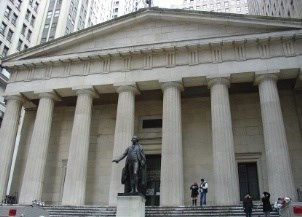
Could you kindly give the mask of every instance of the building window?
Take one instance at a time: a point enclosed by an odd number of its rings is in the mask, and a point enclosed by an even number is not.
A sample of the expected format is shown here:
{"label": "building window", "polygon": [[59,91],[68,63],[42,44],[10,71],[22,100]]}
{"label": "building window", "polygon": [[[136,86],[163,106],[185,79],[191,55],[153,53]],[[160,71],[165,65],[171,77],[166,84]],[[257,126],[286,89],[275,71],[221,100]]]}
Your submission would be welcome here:
{"label": "building window", "polygon": [[58,17],[60,13],[60,10],[56,10],[54,16],[54,17]]}
{"label": "building window", "polygon": [[4,16],[9,19],[9,17],[11,12],[11,8],[7,7],[4,13]]}
{"label": "building window", "polygon": [[35,4],[34,10],[36,13],[39,6],[39,3],[37,1]]}
{"label": "building window", "polygon": [[13,25],[16,25],[16,23],[18,16],[15,14],[13,14],[11,22]]}
{"label": "building window", "polygon": [[35,16],[32,16],[30,24],[32,25],[30,26],[34,26],[35,20],[36,20]]}
{"label": "building window", "polygon": [[23,43],[23,41],[19,39],[17,46],[17,50],[20,51]]}
{"label": "building window", "polygon": [[33,0],[30,0],[29,3],[30,6],[34,5],[33,4]]}
{"label": "building window", "polygon": [[29,47],[26,45],[24,45],[24,49],[27,49]]}
{"label": "building window", "polygon": [[203,5],[202,7],[205,11],[207,9],[207,5]]}
{"label": "building window", "polygon": [[227,0],[225,3],[224,1],[224,6],[227,7],[229,7],[229,2]]}
{"label": "building window", "polygon": [[237,0],[236,3],[238,5],[240,5],[240,0]]}
{"label": "building window", "polygon": [[162,128],[162,117],[158,115],[154,115],[156,116],[148,116],[140,117],[140,125],[139,130],[142,132],[161,132]]}
{"label": "building window", "polygon": [[162,119],[151,119],[147,120],[142,120],[142,129],[158,128],[162,128]]}
{"label": "building window", "polygon": [[9,29],[6,39],[11,42],[11,41],[13,35],[13,31],[10,29]]}
{"label": "building window", "polygon": [[0,34],[4,35],[5,33],[5,29],[6,31],[7,25],[6,24],[2,22],[2,23],[0,27]]}
{"label": "building window", "polygon": [[52,14],[52,12],[50,10],[47,14],[47,19],[51,18]]}
{"label": "building window", "polygon": [[41,39],[41,44],[46,42],[46,38],[45,37]]}
{"label": "building window", "polygon": [[239,7],[237,7],[236,10],[237,12],[241,12],[241,8]]}
{"label": "building window", "polygon": [[28,9],[25,16],[25,18],[28,22],[29,21],[30,13],[30,11]]}
{"label": "building window", "polygon": [[31,39],[32,31],[29,30],[27,34],[27,40],[30,41]]}
{"label": "building window", "polygon": [[229,12],[229,8],[225,8],[225,12],[228,13]]}
{"label": "building window", "polygon": [[3,57],[7,56],[7,54],[9,50],[9,48],[5,46],[3,49],[2,54]]}
{"label": "building window", "polygon": [[21,33],[24,37],[25,34],[25,30],[26,32],[27,27],[24,23],[23,26],[21,30]]}
{"label": "building window", "polygon": [[22,0],[18,0],[17,2],[16,0],[16,7],[19,11],[22,3]]}

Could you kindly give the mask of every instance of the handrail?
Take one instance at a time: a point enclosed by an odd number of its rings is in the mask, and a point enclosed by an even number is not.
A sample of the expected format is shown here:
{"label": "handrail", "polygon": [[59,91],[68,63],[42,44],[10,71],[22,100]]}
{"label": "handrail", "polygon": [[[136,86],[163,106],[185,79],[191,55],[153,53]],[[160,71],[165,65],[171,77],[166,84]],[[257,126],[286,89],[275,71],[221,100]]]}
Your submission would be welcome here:
{"label": "handrail", "polygon": [[298,197],[298,201],[301,202],[302,202],[302,193],[301,189],[298,188],[297,191]]}

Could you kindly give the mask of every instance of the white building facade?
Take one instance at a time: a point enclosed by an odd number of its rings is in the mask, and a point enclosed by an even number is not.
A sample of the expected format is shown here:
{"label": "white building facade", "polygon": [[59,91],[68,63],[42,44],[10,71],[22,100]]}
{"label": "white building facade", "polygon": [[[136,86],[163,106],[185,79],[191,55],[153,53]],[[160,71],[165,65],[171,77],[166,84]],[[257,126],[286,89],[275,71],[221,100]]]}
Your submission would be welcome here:
{"label": "white building facade", "polygon": [[22,50],[35,45],[38,43],[39,28],[41,21],[41,17],[38,11],[45,11],[45,1],[35,0],[1,0],[0,17],[0,56],[5,57],[5,56]]}
{"label": "white building facade", "polygon": [[[114,18],[118,17],[134,12],[138,11],[139,9],[148,7],[148,5],[146,2],[146,0],[111,0],[111,6],[110,15],[110,19],[114,19]],[[153,6],[153,1],[152,4]]]}
{"label": "white building facade", "polygon": [[43,17],[42,27],[40,30],[40,37],[41,43],[75,32],[94,25],[98,23],[103,22],[109,19],[109,14],[108,7],[109,9],[108,1],[96,0],[47,0],[47,12],[43,13],[44,19]]}
{"label": "white building facade", "polygon": [[298,0],[293,0],[289,1],[285,0],[249,0],[249,8],[250,14],[255,15],[270,16],[283,17],[298,18],[302,18],[302,1]]}
{"label": "white building facade", "polygon": [[182,5],[173,5],[172,8],[179,8],[189,10],[199,10],[204,11],[221,12],[228,13],[247,14],[248,12],[248,5],[247,0],[184,0]]}
{"label": "white building facade", "polygon": [[[203,178],[209,182],[208,205],[237,205],[248,190],[255,200],[259,200],[263,191],[270,191],[272,202],[279,196],[287,195],[296,200],[296,189],[302,187],[302,141],[301,137],[302,97],[301,89],[302,27],[298,20],[277,18],[272,20],[263,17],[257,18],[248,16],[215,14],[195,11],[150,8],[95,26],[3,59],[3,65],[12,75],[5,91],[7,107],[0,132],[0,168],[0,190],[2,198],[8,187],[14,192],[19,192],[19,204],[31,204],[35,198],[50,204],[74,205],[95,204],[115,206],[117,193],[124,190],[120,182],[123,163],[112,164],[112,159],[121,154],[130,143],[131,138],[134,134],[139,137],[149,163],[147,204],[151,205],[172,206],[191,204],[189,186]],[[7,185],[18,119],[22,104],[26,109],[12,185]]]}

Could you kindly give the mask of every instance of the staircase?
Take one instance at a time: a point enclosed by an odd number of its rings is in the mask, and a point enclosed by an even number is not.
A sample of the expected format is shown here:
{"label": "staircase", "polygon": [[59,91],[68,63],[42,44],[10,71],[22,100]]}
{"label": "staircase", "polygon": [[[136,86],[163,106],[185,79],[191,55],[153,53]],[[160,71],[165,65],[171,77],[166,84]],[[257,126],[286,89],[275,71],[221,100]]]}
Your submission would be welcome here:
{"label": "staircase", "polygon": [[[148,217],[192,217],[190,216],[199,217],[209,217],[222,216],[243,217],[245,216],[242,207],[238,205],[239,206],[216,206],[194,207],[157,207],[147,206],[145,210],[145,216]],[[100,206],[45,206],[44,209],[48,210],[50,217],[66,217],[70,216],[77,217],[108,217],[116,215],[116,207]],[[262,207],[258,207],[254,209],[252,215],[256,217],[263,216]],[[271,217],[275,217],[279,216],[277,212],[271,212]]]}

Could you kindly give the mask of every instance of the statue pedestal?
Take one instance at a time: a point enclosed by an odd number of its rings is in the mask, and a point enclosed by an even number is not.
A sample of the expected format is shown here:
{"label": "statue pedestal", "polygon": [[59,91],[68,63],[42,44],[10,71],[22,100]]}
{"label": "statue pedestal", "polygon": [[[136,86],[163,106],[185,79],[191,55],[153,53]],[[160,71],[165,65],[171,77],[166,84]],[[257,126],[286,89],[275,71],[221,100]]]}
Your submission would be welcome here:
{"label": "statue pedestal", "polygon": [[117,208],[116,217],[145,217],[145,196],[140,193],[132,193],[134,194],[126,193],[119,193],[117,199]]}

